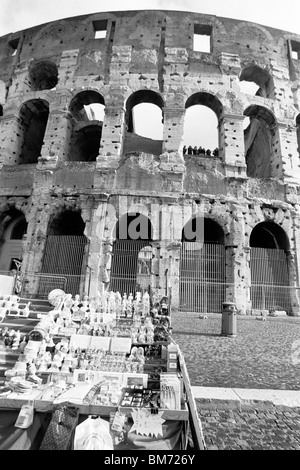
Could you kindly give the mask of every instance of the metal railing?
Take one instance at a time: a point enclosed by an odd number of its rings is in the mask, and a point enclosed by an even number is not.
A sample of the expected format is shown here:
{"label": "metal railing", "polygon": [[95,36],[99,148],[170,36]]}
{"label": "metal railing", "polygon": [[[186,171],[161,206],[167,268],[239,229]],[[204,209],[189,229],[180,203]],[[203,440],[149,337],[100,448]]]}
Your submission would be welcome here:
{"label": "metal railing", "polygon": [[212,313],[222,313],[222,304],[230,298],[233,298],[234,292],[234,284],[224,282],[202,281],[197,282],[193,279],[189,280],[185,279],[180,281],[180,303],[179,310],[187,312]]}
{"label": "metal railing", "polygon": [[282,311],[286,311],[287,314],[292,314],[293,312],[292,305],[299,305],[300,293],[300,288],[298,287],[283,286],[262,284],[252,284],[250,288],[250,299],[252,303],[252,309],[256,309],[272,311],[277,310]]}
{"label": "metal railing", "polygon": [[64,289],[66,293],[71,294],[74,296],[78,294],[82,295],[85,287],[84,284],[86,279],[86,275],[74,275],[64,274],[66,280],[66,284]]}
{"label": "metal railing", "polygon": [[28,298],[47,299],[49,292],[55,289],[60,289],[66,292],[66,287],[67,281],[66,277],[58,275],[50,274],[30,273],[26,272],[24,273],[20,273],[20,288],[19,292],[17,292],[20,297]]}

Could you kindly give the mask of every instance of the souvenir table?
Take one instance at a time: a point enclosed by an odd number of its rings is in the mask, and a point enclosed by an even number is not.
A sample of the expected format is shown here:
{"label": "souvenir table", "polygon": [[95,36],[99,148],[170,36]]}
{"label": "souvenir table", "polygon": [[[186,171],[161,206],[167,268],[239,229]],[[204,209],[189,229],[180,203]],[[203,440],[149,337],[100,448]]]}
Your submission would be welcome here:
{"label": "souvenir table", "polygon": [[[185,449],[188,443],[188,431],[191,418],[191,395],[185,366],[181,353],[171,337],[170,319],[165,303],[151,305],[148,294],[126,297],[110,292],[91,300],[86,298],[81,301],[78,295],[73,297],[62,292],[53,291],[48,297],[54,308],[47,314],[40,316],[40,321],[26,338],[20,339],[19,347],[20,355],[14,367],[5,371],[5,379],[0,385],[0,409],[14,413],[15,423],[10,422],[11,431],[6,438],[4,426],[0,427],[0,448],[22,447],[36,449],[148,449],[166,450]],[[13,442],[12,435],[20,435]]]}

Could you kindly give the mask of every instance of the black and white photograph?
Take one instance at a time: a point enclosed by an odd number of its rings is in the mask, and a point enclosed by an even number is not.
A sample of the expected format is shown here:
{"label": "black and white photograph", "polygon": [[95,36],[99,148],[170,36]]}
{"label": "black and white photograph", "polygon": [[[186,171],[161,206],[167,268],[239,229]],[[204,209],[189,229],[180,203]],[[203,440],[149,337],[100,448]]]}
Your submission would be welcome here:
{"label": "black and white photograph", "polygon": [[204,451],[247,450],[300,450],[300,1],[176,0],[137,0],[102,2],[98,0],[0,0],[0,450],[64,450],[71,456],[75,450],[101,451],[97,464],[139,467],[146,465],[201,465]]}

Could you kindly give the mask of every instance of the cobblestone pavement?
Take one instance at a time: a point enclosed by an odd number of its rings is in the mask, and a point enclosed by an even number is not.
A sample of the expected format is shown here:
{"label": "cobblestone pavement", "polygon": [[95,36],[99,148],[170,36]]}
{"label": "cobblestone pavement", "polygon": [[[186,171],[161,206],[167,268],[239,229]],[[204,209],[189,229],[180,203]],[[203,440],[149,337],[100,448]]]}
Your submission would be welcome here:
{"label": "cobblestone pavement", "polygon": [[208,409],[197,403],[199,416],[201,421],[205,441],[207,450],[300,450],[300,408],[293,408],[263,405],[257,409],[257,405],[249,406],[242,406],[241,410],[216,407],[212,406]]}
{"label": "cobblestone pavement", "polygon": [[[267,317],[266,321],[259,321],[252,317],[237,317],[237,334],[235,338],[221,336],[222,315],[212,314],[206,319],[200,319],[198,314],[174,312],[172,316],[173,337],[179,345],[184,356],[192,386],[287,390],[300,390],[300,318],[286,317]],[[234,406],[223,403],[196,399],[197,408],[202,425],[205,443],[208,450],[300,450],[300,408],[279,406],[267,402],[247,403]]]}
{"label": "cobblestone pavement", "polygon": [[267,317],[266,321],[259,321],[252,317],[237,316],[237,335],[233,338],[221,336],[221,315],[213,314],[206,319],[202,319],[196,314],[177,312],[172,314],[173,337],[180,347],[185,359],[190,378],[191,385],[217,387],[265,389],[287,390],[300,390],[300,317]]}

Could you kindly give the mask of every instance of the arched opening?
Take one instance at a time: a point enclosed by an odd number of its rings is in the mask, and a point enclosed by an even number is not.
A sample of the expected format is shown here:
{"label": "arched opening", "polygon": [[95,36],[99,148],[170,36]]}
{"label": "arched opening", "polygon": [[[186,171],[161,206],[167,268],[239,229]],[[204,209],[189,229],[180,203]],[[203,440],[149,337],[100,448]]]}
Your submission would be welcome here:
{"label": "arched opening", "polygon": [[152,226],[150,220],[142,214],[136,213],[134,214],[124,214],[117,223],[115,229],[115,241],[113,245],[111,264],[110,285],[110,290],[124,294],[134,294],[138,291],[142,292],[150,290],[151,286],[151,265],[153,253],[152,244]]}
{"label": "arched opening", "polygon": [[70,156],[69,161],[77,162],[95,162],[99,153],[102,131],[102,126],[95,124],[93,125],[79,126],[75,128],[71,139],[70,150]]}
{"label": "arched opening", "polygon": [[289,287],[289,270],[288,263],[289,241],[285,232],[280,226],[273,222],[262,222],[255,226],[251,232],[250,241],[251,252],[250,259],[251,283],[251,293],[252,309],[273,310],[284,310],[291,314],[291,301]]}
{"label": "arched opening", "polygon": [[214,95],[204,92],[200,92],[190,96],[185,105],[186,111],[184,123],[183,141],[184,147],[184,154],[211,155],[218,156],[219,142],[219,121],[222,114],[222,104]]}
{"label": "arched opening", "polygon": [[72,100],[69,108],[73,118],[73,128],[70,145],[69,161],[95,162],[99,154],[103,125],[105,109],[105,104],[103,96],[94,90],[86,90],[77,94]]}
{"label": "arched opening", "polygon": [[3,115],[3,107],[0,103],[0,117],[4,116]]}
{"label": "arched opening", "polygon": [[208,218],[193,218],[184,227],[182,233],[182,239],[180,259],[180,310],[184,311],[210,313],[222,311],[222,303],[225,299],[225,259],[224,232],[221,226],[216,222]]}
{"label": "arched opening", "polygon": [[13,240],[22,240],[22,239],[24,235],[27,231],[27,223],[25,219],[25,217],[24,217],[16,223],[14,225],[12,229],[10,239]]}
{"label": "arched opening", "polygon": [[105,102],[103,96],[99,93],[93,90],[86,90],[77,94],[71,101],[69,109],[75,121],[98,121],[103,122],[104,118]]}
{"label": "arched opening", "polygon": [[131,95],[128,99],[126,105],[126,124],[127,130],[124,145],[124,153],[137,152],[143,152],[158,155],[162,154],[163,126],[163,112],[164,102],[160,95],[150,90],[139,90]]}
{"label": "arched opening", "polygon": [[34,91],[49,90],[55,88],[58,82],[58,69],[55,63],[47,61],[43,61],[33,65],[29,73],[29,77],[31,85],[31,89]]}
{"label": "arched opening", "polygon": [[[65,292],[74,295],[82,293],[87,262],[87,258],[88,240],[84,234],[85,224],[81,216],[80,212],[69,210],[64,210],[52,218],[49,224],[44,252],[43,256],[41,273],[44,273],[62,276],[66,278]],[[40,285],[40,292],[47,290],[47,285]]]}
{"label": "arched opening", "polygon": [[[244,130],[245,152],[245,156],[247,167],[247,176],[255,178],[266,178],[278,176],[280,175],[281,168],[279,158],[280,160],[280,155],[278,155],[278,162],[274,161],[271,166],[271,157],[273,153],[273,130],[276,123],[274,116],[269,110],[261,106],[251,105],[244,111],[244,115],[249,118],[248,124]],[[277,153],[277,149],[275,147],[275,153]]]}
{"label": "arched opening", "polygon": [[243,69],[241,73],[239,78],[240,82],[240,88],[242,92],[247,94],[265,97],[266,98],[274,99],[274,84],[271,75],[267,71],[256,65],[249,65]]}
{"label": "arched opening", "polygon": [[24,215],[16,209],[11,209],[1,215],[0,230],[3,241],[0,252],[0,271],[8,272],[18,268],[17,264],[21,262],[23,258],[23,238],[27,231],[27,223]]}
{"label": "arched opening", "polygon": [[19,163],[23,163],[28,164],[37,163],[38,158],[41,154],[41,150],[44,142],[44,137],[49,115],[49,104],[43,100],[38,99],[27,101],[22,107],[20,113],[20,132],[21,130]]}
{"label": "arched opening", "polygon": [[297,141],[297,149],[299,156],[300,154],[300,114],[298,114],[296,118],[296,125]]}

